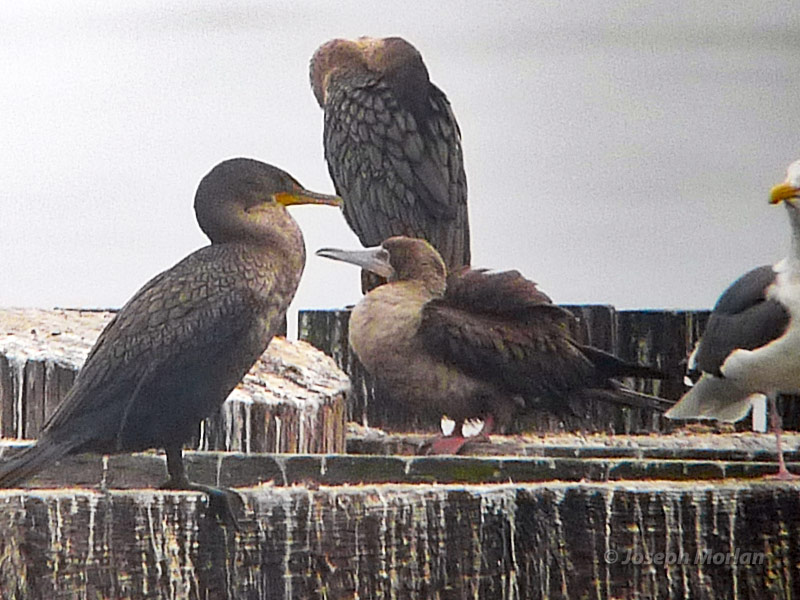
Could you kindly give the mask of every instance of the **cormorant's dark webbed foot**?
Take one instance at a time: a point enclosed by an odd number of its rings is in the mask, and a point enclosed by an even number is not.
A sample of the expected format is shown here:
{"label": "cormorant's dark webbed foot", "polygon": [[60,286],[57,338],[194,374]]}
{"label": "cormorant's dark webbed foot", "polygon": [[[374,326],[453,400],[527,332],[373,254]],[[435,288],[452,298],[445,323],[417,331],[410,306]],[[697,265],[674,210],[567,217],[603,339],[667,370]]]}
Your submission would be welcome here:
{"label": "cormorant's dark webbed foot", "polygon": [[222,524],[233,526],[237,531],[241,530],[236,514],[242,512],[244,508],[244,501],[238,493],[228,488],[208,486],[191,482],[185,479],[177,481],[170,479],[158,488],[165,490],[178,490],[197,491],[206,494],[208,498],[207,510],[209,515],[216,517]]}
{"label": "cormorant's dark webbed foot", "polygon": [[230,489],[226,488],[209,486],[191,482],[186,475],[182,458],[182,448],[166,448],[168,472],[170,476],[169,480],[160,486],[160,489],[198,491],[206,494],[208,498],[208,513],[216,517],[223,524],[232,526],[238,531],[242,530],[235,514],[244,510],[244,502],[238,493]]}

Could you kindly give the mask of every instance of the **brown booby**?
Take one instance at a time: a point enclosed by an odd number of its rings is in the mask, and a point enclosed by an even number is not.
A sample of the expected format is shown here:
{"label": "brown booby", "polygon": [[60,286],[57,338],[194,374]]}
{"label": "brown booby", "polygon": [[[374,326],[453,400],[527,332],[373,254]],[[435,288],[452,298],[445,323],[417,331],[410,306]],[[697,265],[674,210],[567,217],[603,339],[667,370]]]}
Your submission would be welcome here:
{"label": "brown booby", "polygon": [[[313,92],[324,113],[324,155],[337,192],[344,200],[344,216],[363,246],[376,246],[392,235],[404,235],[426,239],[438,250],[450,271],[470,263],[470,244],[467,208],[467,185],[463,164],[460,131],[447,97],[431,80],[421,55],[415,47],[399,36],[379,39],[364,37],[354,40],[334,39],[320,46],[310,61],[310,75]],[[377,279],[366,277],[363,282],[364,290],[375,286]]]}
{"label": "brown booby", "polygon": [[94,345],[68,394],[44,427],[35,445],[0,465],[0,488],[14,487],[65,455],[83,452],[107,453],[134,452],[152,448],[165,448],[169,478],[162,488],[204,491],[209,495],[211,509],[228,521],[236,521],[229,503],[230,492],[191,483],[185,473],[181,447],[196,433],[199,422],[216,411],[262,353],[282,323],[287,308],[294,295],[306,262],[302,232],[284,207],[293,204],[341,204],[338,198],[308,191],[286,172],[253,159],[235,158],[216,165],[200,182],[194,204],[197,221],[211,242],[147,282],[109,322]]}
{"label": "brown booby", "polygon": [[779,467],[778,478],[793,478],[786,468],[781,445],[781,420],[776,405],[776,398],[779,393],[800,394],[800,260],[800,160],[789,165],[785,181],[771,189],[770,204],[785,203],[792,231],[791,252],[787,257],[773,266],[760,266],[746,273],[727,288],[717,301],[704,332],[689,360],[688,369],[700,373],[699,381],[665,414],[669,419],[709,418],[727,422],[736,422],[748,415],[753,398],[764,395],[769,399],[772,426],[776,434]]}
{"label": "brown booby", "polygon": [[621,387],[614,377],[664,377],[658,370],[626,362],[598,349],[577,343],[570,335],[568,326],[573,314],[557,306],[529,280],[516,271],[496,272],[463,267],[448,276],[443,259],[429,243],[420,239],[398,236],[387,239],[377,248],[355,251],[319,249],[317,255],[358,265],[387,279],[388,283],[371,290],[353,309],[349,324],[349,343],[360,360],[390,397],[416,411],[432,412],[438,418],[444,413],[457,423],[452,435],[433,442],[434,453],[456,453],[464,443],[462,427],[466,419],[483,418],[485,435],[497,424],[502,430],[522,407],[556,410],[566,407],[567,400],[577,397],[594,398],[628,405],[653,407],[663,410],[671,402]]}

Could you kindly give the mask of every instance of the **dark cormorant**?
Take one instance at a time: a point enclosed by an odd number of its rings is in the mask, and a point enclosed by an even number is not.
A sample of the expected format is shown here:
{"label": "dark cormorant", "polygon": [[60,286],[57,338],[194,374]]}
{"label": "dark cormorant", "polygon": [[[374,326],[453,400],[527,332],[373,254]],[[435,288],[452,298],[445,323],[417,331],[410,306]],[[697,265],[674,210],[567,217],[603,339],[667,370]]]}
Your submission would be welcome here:
{"label": "dark cormorant", "polygon": [[[363,37],[355,41],[336,39],[323,44],[314,54],[310,63],[311,84],[318,103],[324,110],[324,153],[337,193],[343,198],[345,218],[364,246],[376,246],[391,235],[404,235],[426,239],[438,250],[450,271],[470,263],[470,244],[467,208],[467,189],[458,124],[445,94],[431,82],[421,55],[411,44],[399,37],[379,39]],[[365,290],[377,281],[364,281]]]}
{"label": "dark cormorant", "polygon": [[796,477],[786,470],[781,443],[781,419],[776,407],[776,396],[781,393],[800,395],[800,261],[800,160],[788,167],[786,180],[772,189],[770,200],[772,204],[785,203],[792,230],[792,247],[790,255],[775,265],[758,267],[745,274],[727,288],[717,301],[704,333],[689,360],[689,370],[701,373],[700,379],[665,415],[674,419],[711,418],[727,422],[739,421],[749,413],[753,397],[766,395],[769,399],[772,426],[776,433],[779,467],[778,478],[789,479]]}
{"label": "dark cormorant", "polygon": [[465,419],[483,417],[487,434],[495,421],[504,428],[517,410],[526,406],[559,410],[570,398],[583,397],[663,409],[669,401],[628,390],[612,379],[618,377],[664,377],[655,369],[625,362],[601,350],[576,343],[567,330],[573,315],[555,304],[517,271],[499,272],[463,268],[447,276],[444,262],[432,246],[420,238],[392,237],[376,248],[358,251],[320,249],[317,255],[352,263],[388,279],[389,283],[371,290],[352,311],[349,326],[349,342],[362,363],[390,396],[416,410],[427,409],[448,415],[457,422],[452,436],[433,442],[433,452],[457,452],[464,443],[461,428]]}
{"label": "dark cormorant", "polygon": [[301,231],[284,207],[291,204],[339,204],[339,199],[305,190],[292,176],[277,168],[251,159],[236,158],[219,163],[200,181],[194,204],[198,224],[212,242],[150,280],[131,298],[102,331],[66,397],[45,426],[35,445],[0,465],[0,487],[13,487],[67,454],[83,452],[113,453],[165,448],[169,478],[163,488],[207,491],[212,502],[228,503],[221,491],[190,483],[183,468],[182,445],[196,432],[199,421],[216,411],[266,348],[284,318],[285,312],[294,295],[305,264],[305,250]]}

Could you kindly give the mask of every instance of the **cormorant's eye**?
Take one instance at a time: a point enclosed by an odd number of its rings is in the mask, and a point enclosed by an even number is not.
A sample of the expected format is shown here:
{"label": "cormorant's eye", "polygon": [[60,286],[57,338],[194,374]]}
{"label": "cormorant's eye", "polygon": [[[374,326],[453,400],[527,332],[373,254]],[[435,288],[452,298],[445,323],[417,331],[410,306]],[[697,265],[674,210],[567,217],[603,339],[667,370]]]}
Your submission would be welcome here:
{"label": "cormorant's eye", "polygon": [[272,201],[272,195],[265,193],[265,189],[264,184],[256,180],[249,180],[244,183],[245,194],[244,192],[243,197],[246,210],[265,203]]}

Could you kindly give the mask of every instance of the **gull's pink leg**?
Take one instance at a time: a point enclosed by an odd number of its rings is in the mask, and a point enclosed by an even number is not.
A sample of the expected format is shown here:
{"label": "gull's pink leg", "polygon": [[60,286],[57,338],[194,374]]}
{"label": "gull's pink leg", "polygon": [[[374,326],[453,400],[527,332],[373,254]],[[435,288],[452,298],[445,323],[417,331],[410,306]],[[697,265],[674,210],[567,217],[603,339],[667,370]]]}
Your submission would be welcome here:
{"label": "gull's pink leg", "polygon": [[779,470],[777,474],[766,476],[770,479],[775,479],[785,481],[800,479],[800,476],[794,474],[788,471],[784,459],[782,447],[782,420],[777,408],[776,394],[769,394],[770,425],[775,433],[776,437]]}

